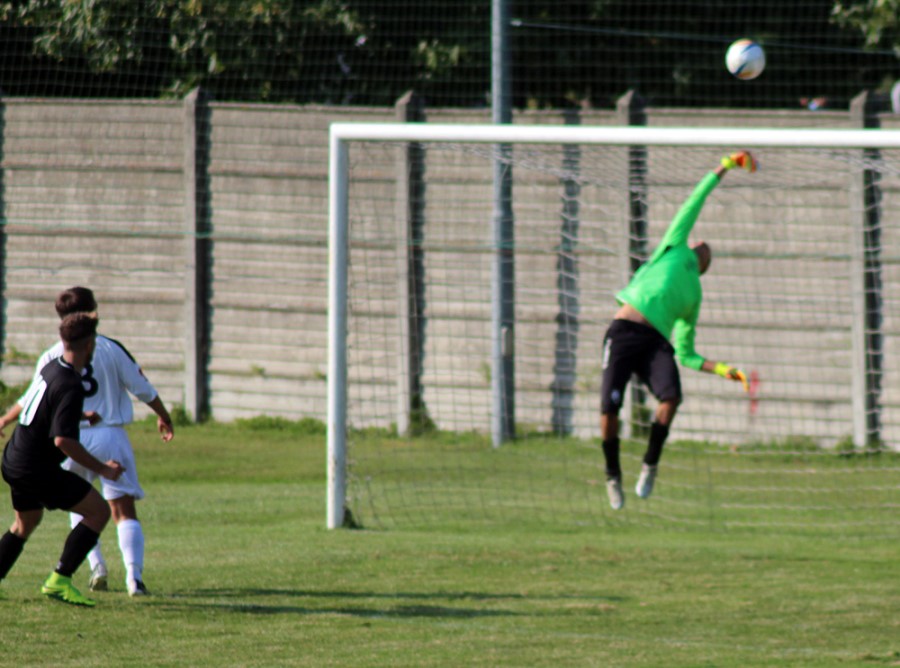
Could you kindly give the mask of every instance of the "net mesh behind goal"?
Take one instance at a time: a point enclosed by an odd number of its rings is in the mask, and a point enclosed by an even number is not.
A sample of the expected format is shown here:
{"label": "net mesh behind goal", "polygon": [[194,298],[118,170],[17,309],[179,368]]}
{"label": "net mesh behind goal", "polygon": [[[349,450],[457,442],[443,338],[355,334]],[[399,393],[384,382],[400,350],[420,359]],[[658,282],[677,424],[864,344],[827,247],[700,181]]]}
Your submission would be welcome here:
{"label": "net mesh behind goal", "polygon": [[[656,402],[634,381],[622,414],[626,508],[617,514],[607,506],[599,431],[599,393],[602,339],[616,307],[615,294],[652,250],[697,182],[717,165],[724,149],[705,147],[561,145],[513,145],[505,166],[512,178],[513,244],[498,250],[492,233],[493,165],[499,154],[488,144],[350,142],[349,147],[349,219],[347,415],[348,505],[356,520],[367,526],[461,521],[662,522],[674,526],[840,528],[842,532],[897,532],[900,363],[898,324],[900,228],[900,151],[763,148],[755,152],[762,166],[755,175],[734,169],[709,196],[692,234],[713,246],[714,262],[702,281],[704,296],[696,342],[698,353],[742,367],[751,379],[751,392],[713,375],[681,369],[684,397],[664,452],[656,491],[650,500],[636,499],[632,491]],[[498,251],[513,259],[515,324],[503,343],[513,351],[515,386],[507,400],[516,422],[516,439],[492,448],[492,264]]]}

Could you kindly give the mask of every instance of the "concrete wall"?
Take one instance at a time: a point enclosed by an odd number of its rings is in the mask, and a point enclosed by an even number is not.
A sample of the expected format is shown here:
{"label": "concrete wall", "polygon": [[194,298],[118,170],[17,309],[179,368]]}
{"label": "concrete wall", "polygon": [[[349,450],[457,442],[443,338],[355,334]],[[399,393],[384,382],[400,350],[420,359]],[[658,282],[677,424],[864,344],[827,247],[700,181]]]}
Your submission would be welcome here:
{"label": "concrete wall", "polygon": [[[5,99],[2,108],[2,211],[5,218],[3,382],[14,383],[29,377],[33,360],[55,337],[54,295],[74,283],[92,286],[99,299],[103,333],[124,341],[169,404],[184,403],[191,393],[185,371],[197,361],[207,373],[208,411],[217,420],[262,414],[325,418],[327,259],[327,127],[333,121],[393,121],[392,109],[298,107],[209,103],[207,109],[209,156],[203,167],[210,247],[209,281],[203,304],[191,304],[193,222],[191,152],[197,149],[183,102]],[[844,314],[820,323],[815,309],[791,308],[785,333],[778,298],[758,310],[771,318],[748,328],[746,316],[728,307],[748,276],[801,274],[760,250],[742,258],[722,200],[713,200],[706,211],[708,236],[729,239],[704,307],[703,345],[710,355],[741,361],[746,349],[767,380],[824,364],[830,383],[805,380],[789,402],[770,401],[765,428],[742,424],[762,438],[802,433],[833,440],[851,432],[848,368],[849,304],[827,312]],[[481,247],[457,252],[489,224],[490,164],[450,158],[429,162],[426,220],[446,251],[428,253],[429,301],[425,382],[426,401],[435,421],[449,429],[487,428],[490,398],[483,365],[490,317],[488,292],[466,281],[488,273],[491,256]],[[350,415],[363,425],[396,422],[396,290],[399,261],[395,248],[377,248],[381,221],[396,221],[396,154],[379,164],[358,164],[353,203],[361,247],[370,254],[363,270],[361,249],[353,249],[353,279],[373,289],[356,307],[367,324],[351,331],[351,362],[369,376],[355,391]],[[557,319],[555,253],[550,251],[559,238],[561,189],[557,176],[517,166],[515,196],[519,258],[517,266],[519,421],[547,428]],[[627,276],[622,189],[582,189],[580,355],[575,421],[579,435],[596,435],[600,343],[612,308],[611,297]],[[656,126],[848,127],[853,123],[849,114],[837,112],[744,112],[649,109],[647,123]],[[714,432],[727,436],[729,415],[747,413],[714,379],[684,373],[689,400],[679,421],[683,436],[708,434],[707,413],[721,416]],[[650,174],[658,175],[649,192],[651,246],[698,175],[677,173],[650,152]],[[820,223],[823,255],[845,256],[848,249],[828,233],[832,210],[849,207],[846,181],[838,175],[834,184],[821,183],[794,206]],[[885,398],[890,435],[899,428],[900,384],[894,359],[896,320],[886,308]],[[488,122],[489,111],[427,110],[429,122]],[[519,113],[516,123],[541,125],[567,122],[558,111]],[[820,343],[803,349],[783,344],[803,331],[831,330]],[[577,119],[584,125],[618,125],[617,112],[588,110]],[[771,210],[769,188],[741,195],[749,209]],[[210,334],[208,349],[195,354],[197,330],[191,320],[200,311]],[[625,178],[626,153],[608,151],[609,179]],[[843,301],[849,289],[818,264],[815,271]],[[899,278],[892,264],[885,268],[886,302],[893,303]],[[900,242],[893,223],[882,234],[890,249]],[[885,208],[896,199],[894,183],[886,183]],[[778,284],[776,295],[790,294],[790,282]],[[754,241],[753,230],[747,230],[741,248]]]}

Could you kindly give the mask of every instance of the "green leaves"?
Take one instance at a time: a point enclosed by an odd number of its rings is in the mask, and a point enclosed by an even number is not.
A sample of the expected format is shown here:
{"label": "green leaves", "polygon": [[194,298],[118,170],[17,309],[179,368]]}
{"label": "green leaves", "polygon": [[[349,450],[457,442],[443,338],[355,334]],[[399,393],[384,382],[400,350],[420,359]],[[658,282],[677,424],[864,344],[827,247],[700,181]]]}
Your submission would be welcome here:
{"label": "green leaves", "polygon": [[837,0],[834,5],[832,12],[832,17],[835,23],[841,27],[854,29],[863,34],[867,47],[888,46],[897,50],[900,45],[900,0],[867,0],[863,2],[844,2]]}
{"label": "green leaves", "polygon": [[226,2],[202,2],[198,0],[83,0],[75,3],[46,0],[29,0],[0,4],[0,15],[15,26],[34,29],[33,53],[75,66],[83,62],[90,73],[122,75],[140,87],[138,94],[152,96],[164,95],[181,96],[202,83],[221,99],[265,100],[269,98],[303,100],[303,82],[313,79],[306,66],[328,48],[352,49],[367,28],[355,11],[334,0],[303,3],[290,0],[230,0]]}

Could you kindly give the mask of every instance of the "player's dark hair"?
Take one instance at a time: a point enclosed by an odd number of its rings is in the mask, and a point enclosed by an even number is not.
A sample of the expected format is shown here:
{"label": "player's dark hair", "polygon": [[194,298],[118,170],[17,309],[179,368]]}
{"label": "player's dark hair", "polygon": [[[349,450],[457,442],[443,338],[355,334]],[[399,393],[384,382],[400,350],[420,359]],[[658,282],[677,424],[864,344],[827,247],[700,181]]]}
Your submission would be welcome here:
{"label": "player's dark hair", "polygon": [[68,315],[63,318],[59,328],[60,337],[67,345],[76,347],[80,344],[96,334],[99,319],[95,316],[84,312],[77,312]]}
{"label": "player's dark hair", "polygon": [[81,312],[89,313],[97,310],[97,304],[93,292],[88,288],[76,286],[60,292],[57,298],[55,306],[58,315],[62,318],[70,314]]}

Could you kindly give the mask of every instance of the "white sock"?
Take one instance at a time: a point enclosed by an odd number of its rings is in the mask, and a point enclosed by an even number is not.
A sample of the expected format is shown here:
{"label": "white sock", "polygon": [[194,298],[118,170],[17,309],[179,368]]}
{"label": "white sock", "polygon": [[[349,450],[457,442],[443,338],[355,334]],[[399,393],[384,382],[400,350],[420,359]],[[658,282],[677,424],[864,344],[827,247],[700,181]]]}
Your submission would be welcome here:
{"label": "white sock", "polygon": [[[88,554],[87,557],[92,574],[99,567],[101,574],[108,574],[108,570],[101,548],[100,539],[94,547]],[[81,522],[83,518],[80,514],[74,513],[70,513],[70,522],[71,528],[75,527]]]}
{"label": "white sock", "polygon": [[132,580],[141,581],[144,557],[144,537],[141,524],[138,520],[131,519],[120,522],[117,526],[119,544],[126,571],[126,581]]}

